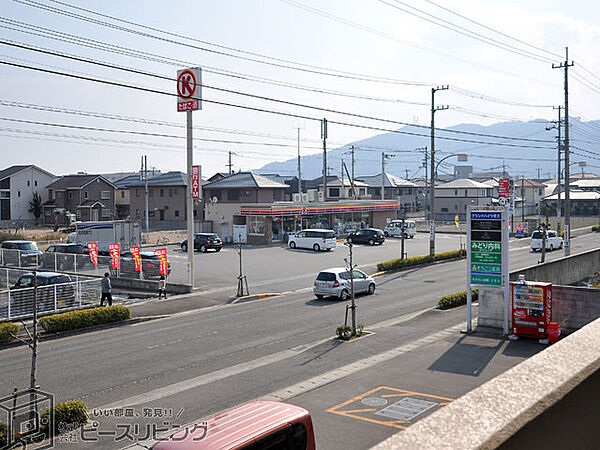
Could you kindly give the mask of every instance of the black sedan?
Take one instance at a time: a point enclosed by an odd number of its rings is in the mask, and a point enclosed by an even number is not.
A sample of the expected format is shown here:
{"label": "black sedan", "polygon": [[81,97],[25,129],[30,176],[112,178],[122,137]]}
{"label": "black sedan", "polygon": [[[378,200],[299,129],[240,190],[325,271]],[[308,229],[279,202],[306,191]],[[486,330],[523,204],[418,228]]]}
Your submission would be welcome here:
{"label": "black sedan", "polygon": [[370,228],[355,231],[347,236],[347,243],[357,243],[373,245],[378,244],[382,245],[385,240],[384,232],[380,229]]}

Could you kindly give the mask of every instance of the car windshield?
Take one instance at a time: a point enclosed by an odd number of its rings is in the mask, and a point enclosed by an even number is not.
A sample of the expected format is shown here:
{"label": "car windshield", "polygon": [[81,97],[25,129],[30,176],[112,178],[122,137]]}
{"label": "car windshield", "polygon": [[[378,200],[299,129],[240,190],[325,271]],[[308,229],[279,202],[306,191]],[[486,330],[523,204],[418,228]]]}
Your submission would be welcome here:
{"label": "car windshield", "polygon": [[336,277],[334,273],[330,272],[320,272],[317,277],[317,280],[320,281],[335,281]]}
{"label": "car windshield", "polygon": [[22,277],[18,280],[17,285],[20,287],[28,287],[33,285],[33,276],[31,275],[27,275]]}
{"label": "car windshield", "polygon": [[534,231],[536,232],[533,232],[531,238],[534,239],[542,239],[542,233],[538,231]]}
{"label": "car windshield", "polygon": [[37,250],[37,247],[35,243],[31,242],[26,242],[22,243],[18,243],[17,245],[19,250]]}

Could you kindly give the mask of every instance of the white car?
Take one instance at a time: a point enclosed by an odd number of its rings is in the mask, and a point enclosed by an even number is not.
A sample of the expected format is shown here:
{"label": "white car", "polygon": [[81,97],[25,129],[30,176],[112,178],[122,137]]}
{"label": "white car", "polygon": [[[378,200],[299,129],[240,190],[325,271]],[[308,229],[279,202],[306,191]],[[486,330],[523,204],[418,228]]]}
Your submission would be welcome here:
{"label": "white car", "polygon": [[[330,296],[337,297],[342,300],[347,300],[351,294],[351,276],[348,268],[331,268],[319,272],[314,283],[313,292],[319,300],[326,296]],[[352,274],[355,294],[361,293],[374,294],[376,286],[375,280],[360,270],[354,269]]]}
{"label": "white car", "polygon": [[[402,220],[396,220],[391,221],[384,229],[385,236],[402,236]],[[404,238],[413,238],[416,234],[416,222],[411,220],[404,220]]]}
{"label": "white car", "polygon": [[289,248],[300,248],[311,249],[315,251],[325,250],[329,251],[336,247],[336,239],[334,230],[318,229],[305,229],[289,236],[288,241]]}
{"label": "white car", "polygon": [[[563,238],[559,235],[557,231],[553,230],[546,230],[546,250],[562,249],[563,245]],[[531,236],[531,244],[530,244],[532,251],[541,251],[542,247],[542,240],[543,236],[542,231],[534,231]]]}

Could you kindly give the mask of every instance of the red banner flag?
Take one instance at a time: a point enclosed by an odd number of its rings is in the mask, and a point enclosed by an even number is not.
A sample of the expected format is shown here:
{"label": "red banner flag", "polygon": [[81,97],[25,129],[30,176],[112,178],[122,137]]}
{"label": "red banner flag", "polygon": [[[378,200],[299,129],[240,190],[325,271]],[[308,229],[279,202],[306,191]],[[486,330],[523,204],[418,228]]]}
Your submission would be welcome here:
{"label": "red banner flag", "polygon": [[141,271],[141,260],[140,247],[138,246],[131,246],[133,247],[129,247],[129,251],[134,261],[134,269],[137,273]]}
{"label": "red banner flag", "polygon": [[109,253],[111,257],[111,267],[114,269],[119,269],[120,267],[119,252],[119,244],[117,243],[110,243],[109,246]]}
{"label": "red banner flag", "polygon": [[167,276],[168,274],[168,270],[167,249],[165,248],[155,249],[155,254],[156,254],[160,261],[159,268],[159,274]]}
{"label": "red banner flag", "polygon": [[98,265],[98,257],[97,242],[89,242],[91,243],[87,243],[88,251],[90,259],[92,264],[97,267]]}

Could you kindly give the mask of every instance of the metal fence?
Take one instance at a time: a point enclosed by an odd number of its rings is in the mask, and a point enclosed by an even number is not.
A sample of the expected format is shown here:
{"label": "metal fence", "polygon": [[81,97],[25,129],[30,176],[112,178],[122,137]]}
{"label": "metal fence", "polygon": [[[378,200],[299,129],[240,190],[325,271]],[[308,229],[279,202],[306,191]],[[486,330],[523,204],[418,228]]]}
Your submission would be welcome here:
{"label": "metal fence", "polygon": [[[101,280],[76,276],[72,282],[42,285],[37,288],[37,309],[39,314],[55,313],[80,308],[98,303],[101,296]],[[0,319],[22,319],[33,316],[34,288],[30,287],[18,288],[15,284],[21,276],[29,272],[25,270],[2,268],[0,272]]]}

